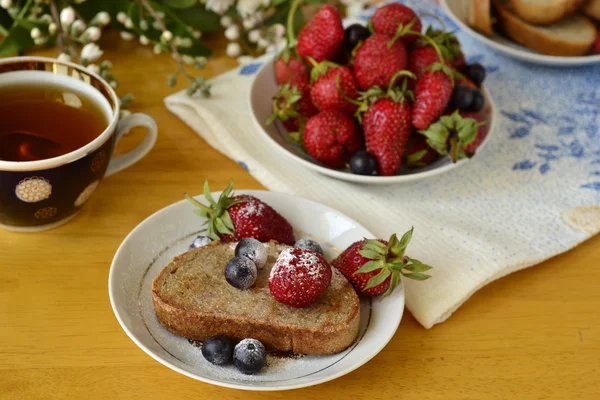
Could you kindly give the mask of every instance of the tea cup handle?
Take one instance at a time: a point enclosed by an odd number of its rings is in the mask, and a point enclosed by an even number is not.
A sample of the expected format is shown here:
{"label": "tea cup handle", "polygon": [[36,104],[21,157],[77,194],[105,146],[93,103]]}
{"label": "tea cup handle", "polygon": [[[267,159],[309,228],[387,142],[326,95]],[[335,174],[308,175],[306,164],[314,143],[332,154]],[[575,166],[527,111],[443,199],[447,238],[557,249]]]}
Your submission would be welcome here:
{"label": "tea cup handle", "polygon": [[116,129],[115,146],[124,133],[135,127],[143,127],[147,128],[147,132],[143,141],[135,148],[130,151],[111,160],[108,166],[105,176],[110,176],[132,165],[144,157],[153,147],[157,139],[157,126],[154,120],[146,114],[139,113],[136,113],[125,116],[120,120]]}

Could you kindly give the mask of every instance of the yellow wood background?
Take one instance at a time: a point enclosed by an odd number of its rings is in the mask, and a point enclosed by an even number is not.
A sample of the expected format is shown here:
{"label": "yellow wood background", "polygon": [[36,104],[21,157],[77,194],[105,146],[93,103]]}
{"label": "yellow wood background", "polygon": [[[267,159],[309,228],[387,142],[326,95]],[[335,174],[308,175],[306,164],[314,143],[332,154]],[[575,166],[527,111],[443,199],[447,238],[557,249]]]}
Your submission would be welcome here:
{"label": "yellow wood background", "polygon": [[[121,81],[120,93],[132,92],[137,96],[132,110],[150,114],[159,124],[159,140],[154,150],[138,164],[105,180],[75,220],[56,230],[35,234],[0,233],[0,400],[84,399],[88,400],[131,399],[223,400],[254,399],[380,399],[600,399],[600,236],[588,241],[577,248],[531,269],[504,278],[480,290],[446,322],[426,331],[407,312],[396,335],[378,356],[361,368],[337,380],[311,388],[275,393],[251,393],[216,387],[187,378],[159,364],[137,347],[124,333],[113,314],[107,293],[107,280],[111,260],[121,241],[137,224],[156,211],[182,198],[182,192],[200,193],[205,177],[214,189],[222,189],[232,177],[240,189],[261,189],[261,185],[239,166],[211,148],[188,127],[163,107],[163,97],[185,87],[168,88],[165,81],[175,66],[167,55],[155,57],[149,48],[118,40],[114,35],[102,44]],[[203,74],[209,78],[236,66],[234,61],[218,54]],[[135,133],[120,145],[121,150],[137,138]],[[37,54],[52,55],[49,50]]]}

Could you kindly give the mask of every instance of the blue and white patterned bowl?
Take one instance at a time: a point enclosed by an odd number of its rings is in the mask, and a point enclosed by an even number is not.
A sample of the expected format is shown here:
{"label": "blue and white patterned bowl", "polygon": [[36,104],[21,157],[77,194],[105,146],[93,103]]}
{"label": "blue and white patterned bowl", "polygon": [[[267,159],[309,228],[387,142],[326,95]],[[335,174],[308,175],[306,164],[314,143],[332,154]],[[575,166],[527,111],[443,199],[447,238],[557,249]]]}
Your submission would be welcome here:
{"label": "blue and white patterned bowl", "polygon": [[[286,156],[294,162],[299,163],[305,167],[334,178],[357,183],[382,184],[400,183],[418,180],[443,173],[451,170],[469,162],[467,158],[454,163],[447,157],[442,157],[428,166],[421,168],[401,168],[396,176],[369,176],[355,175],[348,169],[332,169],[323,165],[302,150],[300,146],[289,138],[286,130],[279,121],[267,126],[266,121],[272,113],[272,99],[277,90],[277,84],[274,77],[273,62],[269,59],[256,74],[250,92],[250,111],[255,124],[258,130],[263,133],[268,140],[273,146],[273,150]],[[486,103],[483,114],[487,129],[487,134],[485,139],[478,149],[479,152],[486,145],[494,131],[495,119],[495,105],[487,89],[482,88]]]}

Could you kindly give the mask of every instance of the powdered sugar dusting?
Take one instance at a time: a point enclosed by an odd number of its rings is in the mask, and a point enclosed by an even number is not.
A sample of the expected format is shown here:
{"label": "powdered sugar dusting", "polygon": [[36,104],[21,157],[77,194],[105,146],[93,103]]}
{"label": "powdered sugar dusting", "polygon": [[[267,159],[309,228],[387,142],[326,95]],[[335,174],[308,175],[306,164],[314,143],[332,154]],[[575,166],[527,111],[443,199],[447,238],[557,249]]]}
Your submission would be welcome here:
{"label": "powdered sugar dusting", "polygon": [[281,252],[271,271],[270,278],[271,280],[275,277],[286,278],[294,275],[302,278],[306,272],[314,280],[320,279],[323,275],[323,264],[319,258],[315,253],[295,248],[288,248]]}
{"label": "powdered sugar dusting", "polygon": [[263,215],[265,209],[265,205],[261,202],[253,199],[246,202],[240,211],[239,215],[244,218]]}

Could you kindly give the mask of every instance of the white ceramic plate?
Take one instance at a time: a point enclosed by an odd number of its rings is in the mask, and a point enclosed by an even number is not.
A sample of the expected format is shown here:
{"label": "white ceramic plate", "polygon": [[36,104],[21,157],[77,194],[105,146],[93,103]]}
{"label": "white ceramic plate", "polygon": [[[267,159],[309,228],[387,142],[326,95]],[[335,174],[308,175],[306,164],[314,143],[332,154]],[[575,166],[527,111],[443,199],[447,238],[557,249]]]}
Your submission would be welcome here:
{"label": "white ceramic plate", "polygon": [[541,54],[520,45],[500,35],[496,35],[490,38],[478,32],[467,25],[467,17],[468,5],[464,4],[471,0],[442,0],[441,2],[446,14],[468,34],[477,40],[512,58],[531,63],[562,67],[570,67],[596,64],[600,64],[600,55],[595,55],[576,57],[569,57],[553,56]]}
{"label": "white ceramic plate", "polygon": [[[250,111],[257,129],[262,132],[272,145],[273,150],[282,153],[295,162],[320,173],[335,178],[347,181],[360,183],[379,184],[402,183],[421,179],[443,173],[469,162],[467,158],[454,163],[447,157],[442,157],[428,166],[421,168],[410,168],[402,167],[398,174],[394,176],[365,176],[352,174],[349,169],[333,169],[326,167],[306,153],[298,144],[289,139],[287,131],[279,121],[269,125],[265,122],[272,113],[272,104],[271,100],[277,90],[277,84],[274,77],[272,60],[267,60],[255,76],[250,93]],[[483,88],[486,105],[482,112],[486,121],[487,133],[486,138],[479,148],[480,151],[489,140],[494,131],[495,117],[495,106],[489,92]]]}
{"label": "white ceramic plate", "polygon": [[[221,386],[250,390],[284,390],[316,385],[342,376],[361,366],[381,351],[394,335],[399,324],[404,310],[404,289],[400,287],[384,300],[378,299],[361,299],[360,331],[356,342],[345,351],[331,356],[306,356],[299,359],[268,357],[268,365],[260,374],[253,376],[243,375],[231,367],[217,367],[207,362],[201,355],[201,351],[186,340],[167,331],[158,321],[155,315],[151,298],[151,284],[154,277],[177,255],[187,251],[189,245],[200,232],[203,220],[193,213],[194,206],[184,200],[164,208],[148,218],[139,225],[126,237],[114,257],[109,276],[109,294],[113,310],[120,324],[130,338],[143,350],[156,360],[176,371],[195,379]],[[239,193],[251,194],[265,201],[287,218],[295,229],[297,238],[308,236],[318,240],[322,245],[329,260],[353,242],[373,235],[358,223],[333,209],[306,199],[272,192],[258,191],[244,191]],[[206,203],[203,196],[197,196],[198,200]],[[212,193],[216,198],[220,193]]]}

